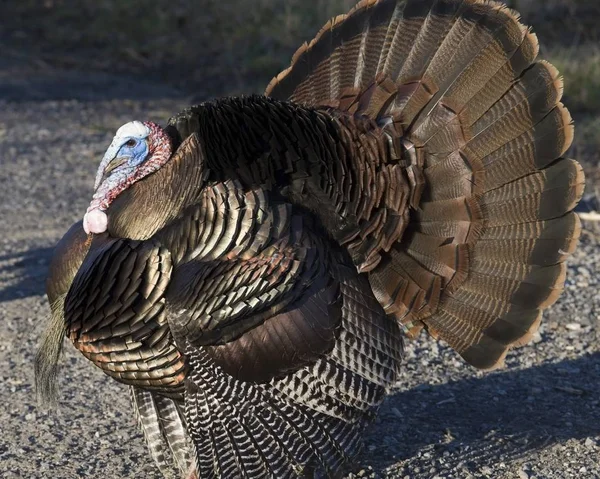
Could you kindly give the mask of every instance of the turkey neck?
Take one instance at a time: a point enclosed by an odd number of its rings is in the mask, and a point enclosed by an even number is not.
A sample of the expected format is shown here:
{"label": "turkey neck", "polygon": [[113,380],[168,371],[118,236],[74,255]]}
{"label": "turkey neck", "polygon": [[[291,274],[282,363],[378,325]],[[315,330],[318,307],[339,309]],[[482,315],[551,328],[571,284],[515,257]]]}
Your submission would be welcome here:
{"label": "turkey neck", "polygon": [[382,126],[369,118],[325,107],[321,109],[308,108],[289,102],[282,102],[261,96],[228,98],[192,107],[171,120],[172,124],[183,138],[198,131],[209,172],[209,181],[221,182],[230,179],[238,180],[245,188],[261,187],[282,198],[311,212],[338,243],[346,245],[359,269],[367,272],[380,262],[380,251],[389,249],[401,236],[408,222],[408,204],[417,193],[419,182],[414,180],[415,165],[390,121],[381,121]]}

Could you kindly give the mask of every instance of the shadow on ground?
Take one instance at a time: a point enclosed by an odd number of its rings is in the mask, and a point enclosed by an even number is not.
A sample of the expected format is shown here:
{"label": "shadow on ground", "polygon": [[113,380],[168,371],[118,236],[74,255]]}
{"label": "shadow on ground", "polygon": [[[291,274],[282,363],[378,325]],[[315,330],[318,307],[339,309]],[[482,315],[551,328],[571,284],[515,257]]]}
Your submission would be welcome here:
{"label": "shadow on ground", "polygon": [[[364,466],[369,465],[381,474],[386,467],[399,464],[403,475],[408,474],[412,477],[422,477],[417,472],[435,465],[437,458],[443,458],[442,472],[452,471],[456,468],[476,472],[486,465],[516,461],[528,453],[573,439],[585,439],[600,435],[600,409],[598,389],[600,382],[600,352],[571,360],[514,371],[509,370],[440,385],[421,385],[393,396],[383,406],[376,424],[368,431],[367,448],[358,461]],[[597,444],[593,440],[586,443],[592,448]]]}
{"label": "shadow on ground", "polygon": [[32,249],[27,251],[0,255],[0,277],[5,278],[5,284],[0,284],[0,303],[16,299],[32,296],[41,295],[45,293],[45,281],[47,274],[54,247],[42,247]]}

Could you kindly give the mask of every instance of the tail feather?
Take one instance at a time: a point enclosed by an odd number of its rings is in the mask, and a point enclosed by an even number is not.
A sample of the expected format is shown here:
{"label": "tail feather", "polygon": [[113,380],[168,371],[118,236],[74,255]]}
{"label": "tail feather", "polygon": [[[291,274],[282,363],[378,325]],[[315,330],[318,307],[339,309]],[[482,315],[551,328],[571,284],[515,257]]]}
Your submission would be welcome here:
{"label": "tail feather", "polygon": [[519,46],[512,55],[508,57],[503,65],[488,79],[487,83],[466,102],[460,113],[461,123],[470,126],[494,105],[522,74],[529,67],[530,67],[537,56],[539,51],[539,44],[536,35],[526,28],[522,41]]}
{"label": "tail feather", "polygon": [[[510,124],[512,119],[517,121],[511,126],[521,133],[526,131],[542,119],[558,104],[563,90],[562,81],[558,75],[558,71],[550,64],[541,62],[535,64],[525,71],[518,81],[492,106],[474,122],[470,126],[475,137],[502,118]],[[508,129],[507,133],[512,130]]]}
{"label": "tail feather", "polygon": [[378,245],[382,261],[368,273],[373,292],[384,308],[413,333],[424,325],[432,335],[445,340],[473,365],[486,368],[500,364],[508,348],[524,343],[539,324],[542,310],[556,300],[564,285],[566,256],[574,249],[581,228],[573,209],[583,194],[584,180],[582,169],[576,162],[562,158],[573,139],[573,123],[567,110],[560,102],[564,87],[556,69],[545,61],[535,61],[539,49],[536,36],[520,23],[518,15],[498,2],[479,0],[363,0],[348,14],[329,22],[313,41],[299,49],[290,68],[272,80],[266,94],[315,107],[334,107],[352,115],[366,115],[383,125],[393,124],[405,145],[413,145],[412,155],[401,159],[408,167],[406,176],[416,178],[415,171],[420,170],[425,183],[420,201],[413,195],[409,226],[398,243]]}
{"label": "tail feather", "polygon": [[[451,2],[435,1],[427,11],[423,10],[427,7],[427,2],[418,2],[413,0],[408,2],[405,8],[405,18],[420,17],[426,13],[424,21],[415,38],[411,48],[397,76],[397,82],[401,84],[411,80],[426,77],[430,66],[435,58],[442,58],[445,50],[443,43],[455,25],[460,11],[462,2]],[[456,38],[450,34],[449,48],[457,46],[451,41]]]}

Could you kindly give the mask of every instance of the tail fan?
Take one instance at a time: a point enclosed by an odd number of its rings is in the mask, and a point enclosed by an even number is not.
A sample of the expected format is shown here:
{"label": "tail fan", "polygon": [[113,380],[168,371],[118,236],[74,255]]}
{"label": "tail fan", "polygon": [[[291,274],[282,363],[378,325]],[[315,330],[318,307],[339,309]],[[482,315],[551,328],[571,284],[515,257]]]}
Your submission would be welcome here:
{"label": "tail fan", "polygon": [[382,252],[384,260],[368,274],[371,287],[388,314],[395,316],[411,335],[424,327],[434,336],[446,341],[476,368],[492,368],[501,364],[508,349],[527,342],[539,325],[543,309],[555,302],[564,286],[567,256],[575,249],[581,226],[573,210],[584,190],[584,175],[578,162],[562,158],[574,138],[571,116],[560,101],[564,87],[556,69],[545,61],[535,61],[539,50],[536,36],[519,22],[518,15],[498,2],[481,0],[363,0],[349,13],[329,21],[313,41],[302,46],[294,55],[291,67],[272,80],[265,94],[316,108],[336,108],[350,114],[368,116],[383,127],[389,125],[411,154],[407,176],[417,169],[426,182],[419,200],[410,211],[410,223],[401,240]]}

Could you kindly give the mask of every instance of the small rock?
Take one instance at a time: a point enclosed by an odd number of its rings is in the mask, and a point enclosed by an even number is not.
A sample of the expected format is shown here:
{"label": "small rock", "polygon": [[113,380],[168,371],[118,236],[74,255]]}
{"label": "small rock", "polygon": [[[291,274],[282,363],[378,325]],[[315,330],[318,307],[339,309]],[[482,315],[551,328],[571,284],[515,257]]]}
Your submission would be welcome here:
{"label": "small rock", "polygon": [[596,444],[594,440],[590,438],[587,438],[584,443],[584,445],[588,448],[592,448],[596,446]]}
{"label": "small rock", "polygon": [[539,330],[537,331],[536,331],[532,337],[531,341],[535,344],[541,343],[543,339]]}
{"label": "small rock", "polygon": [[565,325],[566,329],[570,330],[571,331],[577,331],[581,330],[581,324],[579,323],[569,323]]}
{"label": "small rock", "polygon": [[525,470],[521,469],[518,472],[519,479],[529,479],[529,475]]}

